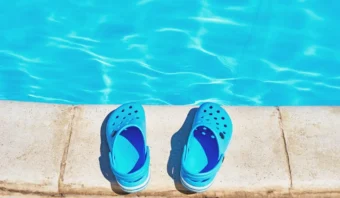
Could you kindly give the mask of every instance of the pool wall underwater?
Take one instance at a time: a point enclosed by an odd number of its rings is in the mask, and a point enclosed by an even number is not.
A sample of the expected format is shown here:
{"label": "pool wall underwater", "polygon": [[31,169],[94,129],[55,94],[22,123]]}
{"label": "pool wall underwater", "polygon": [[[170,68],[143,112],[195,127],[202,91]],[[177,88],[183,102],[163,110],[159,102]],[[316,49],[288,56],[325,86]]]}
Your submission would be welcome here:
{"label": "pool wall underwater", "polygon": [[340,36],[340,28],[338,24],[340,1],[325,2],[309,0],[241,0],[221,1],[217,0],[185,1],[181,0],[167,1],[162,0],[102,1],[90,0],[84,1],[62,0],[53,2],[46,0],[35,0],[31,1],[0,1],[0,100],[9,100],[66,104],[120,104],[133,101],[151,105],[196,105],[209,101],[225,105],[242,106],[295,106],[322,105],[329,106],[340,105]]}

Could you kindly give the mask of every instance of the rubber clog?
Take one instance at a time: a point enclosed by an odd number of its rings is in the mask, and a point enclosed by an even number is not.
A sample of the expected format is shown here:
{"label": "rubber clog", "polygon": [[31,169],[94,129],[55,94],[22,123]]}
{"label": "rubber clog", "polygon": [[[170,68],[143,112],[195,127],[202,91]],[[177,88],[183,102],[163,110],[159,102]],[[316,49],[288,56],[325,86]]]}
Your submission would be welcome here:
{"label": "rubber clog", "polygon": [[195,115],[195,116],[191,131],[189,134],[188,141],[184,147],[181,164],[180,176],[182,185],[189,190],[195,192],[204,192],[211,186],[215,177],[219,170],[224,159],[224,155],[230,142],[232,135],[232,122],[230,117],[226,111],[220,106],[214,103],[205,103],[200,106]]}
{"label": "rubber clog", "polygon": [[127,103],[115,109],[109,117],[106,128],[106,135],[109,148],[109,156],[111,169],[116,178],[118,184],[122,189],[124,191],[128,193],[134,193],[145,189],[149,182],[150,178],[150,173],[149,168],[150,162],[149,147],[147,146],[146,133],[145,113],[143,107],[137,103]]}

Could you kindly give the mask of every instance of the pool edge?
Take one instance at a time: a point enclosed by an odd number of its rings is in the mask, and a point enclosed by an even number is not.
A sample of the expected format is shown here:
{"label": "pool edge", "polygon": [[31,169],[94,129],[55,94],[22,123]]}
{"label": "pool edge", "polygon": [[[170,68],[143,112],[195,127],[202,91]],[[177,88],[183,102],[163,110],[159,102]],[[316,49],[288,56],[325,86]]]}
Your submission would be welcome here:
{"label": "pool edge", "polygon": [[[264,181],[249,177],[250,182],[240,179],[237,172],[242,169],[236,169],[235,182],[241,182],[230,188],[226,185],[224,189],[222,184],[205,193],[198,194],[195,196],[238,196],[242,197],[267,196],[275,197],[310,196],[323,194],[340,195],[340,176],[334,172],[340,163],[334,156],[340,154],[340,147],[334,144],[340,138],[336,131],[340,123],[340,107],[331,107],[327,106],[319,107],[236,107],[226,106],[227,111],[229,110],[240,119],[244,116],[250,115],[250,119],[267,119],[275,134],[270,134],[272,130],[267,131],[266,140],[275,140],[278,146],[274,148],[279,154],[273,154],[269,160],[280,160],[276,167],[280,168],[279,175],[270,177],[280,180],[272,182],[276,185],[264,186],[269,180]],[[101,122],[102,117],[115,108],[118,105],[63,105],[40,103],[5,101],[0,101],[2,122],[0,129],[5,137],[13,137],[13,132],[8,129],[16,128],[18,123],[25,125],[26,132],[33,132],[37,135],[32,140],[32,145],[42,136],[38,135],[47,131],[42,129],[50,127],[56,134],[63,133],[66,137],[58,137],[58,142],[50,143],[55,137],[47,136],[45,149],[59,149],[58,156],[46,161],[49,166],[54,166],[52,178],[35,179],[22,181],[13,175],[0,176],[0,191],[5,192],[44,195],[118,195],[111,188],[108,181],[107,187],[101,187],[106,182],[100,180],[100,185],[82,182],[83,177],[74,179],[69,177],[82,175],[83,173],[72,173],[72,166],[77,167],[84,156],[80,156],[77,144],[73,139],[78,137],[83,138],[76,130],[75,134],[68,132],[83,123],[91,124],[91,119]],[[157,115],[162,116],[161,112],[178,112],[163,120],[172,119],[175,125],[181,126],[186,116],[179,117],[196,106],[168,106],[146,105],[145,108],[148,115],[155,121]],[[152,188],[136,194],[140,196],[184,196],[181,192],[169,183],[158,189],[155,184],[158,180],[163,181],[161,177],[156,177]],[[12,153],[19,156],[10,157],[4,152],[0,153],[1,159],[11,159],[17,168],[26,164],[28,158],[22,158],[24,148],[19,147]],[[34,121],[25,119],[25,116],[38,116],[47,111],[51,115],[56,115],[56,119],[45,121],[38,119]],[[235,154],[230,160],[229,168],[234,168],[233,164],[242,166],[249,159],[239,160]],[[263,166],[250,165],[251,170],[243,170],[251,172],[258,168],[258,173],[266,176],[261,169]],[[18,169],[18,172],[33,170],[38,172],[41,164],[36,167]],[[12,146],[3,137],[1,143],[4,148],[11,148]],[[147,120],[149,126],[158,130],[161,126],[152,126],[153,121]],[[70,151],[69,156],[64,156],[65,145]],[[16,120],[16,115],[23,116],[23,120]],[[248,123],[239,122],[240,129]],[[252,181],[261,183],[261,185],[250,185]],[[70,135],[70,145],[67,145],[67,135]],[[256,146],[252,153],[245,155],[251,157],[256,151]],[[8,168],[6,162],[2,162],[1,167]],[[38,141],[41,145],[45,143],[43,139]],[[66,166],[64,170],[60,168],[62,164]],[[91,174],[95,174],[97,179],[97,169]],[[153,144],[155,151],[158,144]],[[37,154],[33,153],[27,153],[28,156]],[[60,173],[64,178],[60,181]],[[166,149],[164,155],[169,155]],[[43,175],[45,170],[37,175]],[[75,122],[71,122],[74,115]],[[60,170],[68,172],[62,174]],[[276,123],[270,124],[274,119]],[[260,148],[267,149],[272,146]],[[104,176],[99,174],[98,178]],[[92,155],[97,156],[98,152]],[[261,133],[262,131],[252,131]],[[33,130],[42,130],[37,132]]]}

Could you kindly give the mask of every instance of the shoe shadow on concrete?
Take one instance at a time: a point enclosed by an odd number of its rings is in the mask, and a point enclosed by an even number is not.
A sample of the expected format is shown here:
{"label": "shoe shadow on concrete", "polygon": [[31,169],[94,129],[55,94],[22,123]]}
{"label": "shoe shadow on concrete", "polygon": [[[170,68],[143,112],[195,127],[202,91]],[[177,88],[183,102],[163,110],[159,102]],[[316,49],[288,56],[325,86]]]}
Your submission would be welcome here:
{"label": "shoe shadow on concrete", "polygon": [[183,187],[181,183],[180,178],[181,161],[184,145],[186,144],[188,137],[189,133],[191,129],[194,118],[198,108],[194,108],[189,111],[189,112],[181,128],[172,136],[171,141],[171,150],[170,155],[168,160],[167,169],[168,174],[174,181],[175,186],[178,191],[184,194],[194,194],[194,192],[189,191]]}
{"label": "shoe shadow on concrete", "polygon": [[111,187],[112,191],[119,195],[126,195],[129,194],[123,191],[122,191],[117,182],[114,175],[113,174],[110,167],[109,156],[109,148],[107,143],[106,134],[106,126],[109,116],[114,112],[112,111],[106,116],[101,126],[100,132],[101,142],[100,149],[100,153],[99,162],[101,171],[104,177],[111,183]]}

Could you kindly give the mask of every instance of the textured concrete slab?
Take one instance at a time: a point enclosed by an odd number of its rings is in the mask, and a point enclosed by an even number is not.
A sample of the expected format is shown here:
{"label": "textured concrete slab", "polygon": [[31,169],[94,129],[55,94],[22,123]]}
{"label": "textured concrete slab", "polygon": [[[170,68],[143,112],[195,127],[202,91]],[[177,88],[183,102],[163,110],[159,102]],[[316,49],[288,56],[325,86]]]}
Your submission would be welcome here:
{"label": "textured concrete slab", "polygon": [[[289,173],[281,131],[279,126],[278,111],[274,108],[265,108],[229,107],[227,109],[231,116],[234,123],[234,135],[223,166],[214,183],[207,193],[219,193],[223,194],[227,191],[263,191],[271,193],[279,191],[286,191],[289,187]],[[114,182],[111,184],[113,177],[110,170],[108,160],[108,150],[105,137],[105,117],[118,106],[79,106],[76,111],[73,126],[73,130],[61,188],[63,193],[102,194],[121,194]],[[182,150],[196,110],[189,106],[145,106],[147,121],[148,142],[151,150],[151,180],[149,186],[141,195],[157,195],[178,196],[184,190],[178,183],[179,169]]]}
{"label": "textured concrete slab", "polygon": [[112,192],[110,183],[113,179],[113,175],[110,171],[108,157],[108,149],[105,136],[105,127],[103,123],[105,118],[116,106],[91,106],[83,107],[81,106],[76,108],[75,115],[72,128],[73,128],[66,162],[66,166],[61,187],[62,192],[76,193],[81,192],[91,192],[91,194],[103,194],[103,192]]}
{"label": "textured concrete slab", "polygon": [[0,188],[11,190],[45,192],[58,192],[58,181],[60,170],[60,166],[66,141],[68,138],[68,134],[73,112],[71,106],[65,106],[45,104],[29,103],[23,103],[0,101],[0,169]]}
{"label": "textured concrete slab", "polygon": [[280,107],[284,132],[286,137],[288,151],[289,155],[293,182],[293,189],[300,191],[308,190],[313,191],[340,191],[340,107]]}
{"label": "textured concrete slab", "polygon": [[234,129],[234,137],[230,146],[230,150],[226,157],[224,165],[220,171],[224,174],[217,175],[220,179],[219,186],[220,189],[235,189],[251,191],[262,190],[274,191],[287,190],[290,186],[289,172],[285,152],[285,148],[279,123],[279,115],[277,110],[272,107],[253,108],[241,107],[236,107],[227,109],[233,119]]}
{"label": "textured concrete slab", "polygon": [[47,195],[31,194],[14,193],[12,192],[1,192],[0,190],[0,197],[3,198],[25,198],[23,197],[28,198],[52,198],[52,196]]}
{"label": "textured concrete slab", "polygon": [[[207,196],[217,197],[338,197],[340,193],[340,143],[340,107],[280,107],[280,113],[274,107],[225,107],[233,119],[234,129],[234,135],[223,165],[214,183],[207,193],[190,196],[197,197]],[[58,196],[65,192],[67,197],[102,197],[115,194],[123,195],[116,185],[108,164],[108,150],[105,137],[105,117],[118,106],[80,106],[76,107],[59,105],[0,101],[0,108],[0,179],[0,197],[45,197]],[[190,106],[145,106],[147,117],[147,126],[148,140],[151,151],[151,180],[148,189],[134,196],[164,196],[179,197],[183,196],[184,190],[178,182],[181,153],[191,126],[195,110]],[[67,143],[72,127],[72,134],[66,162],[62,172],[61,191],[58,193],[58,181],[64,148]],[[288,166],[281,129],[283,129],[287,145],[291,169],[293,188],[288,191],[290,184]],[[278,122],[281,115],[282,126]],[[74,121],[71,127],[71,121],[74,116]]]}
{"label": "textured concrete slab", "polygon": [[[329,198],[338,198],[340,197],[340,193],[308,193],[296,195],[286,194],[268,194],[264,195],[248,192],[248,193],[226,194],[220,195],[222,194],[216,193],[212,193],[208,196],[204,194],[195,194],[187,196],[186,197],[204,198],[209,197],[213,197],[234,198],[269,198],[267,197],[274,198]],[[52,195],[28,194],[15,193],[1,192],[0,190],[0,197],[3,198],[53,198],[57,197],[74,198],[112,198],[112,196],[108,195],[56,195]],[[132,195],[121,195],[115,196],[116,198],[125,197],[136,197],[140,198],[147,197],[158,198],[162,198],[165,196],[147,196],[131,194]],[[182,195],[174,196],[172,197],[184,197],[183,193]]]}

